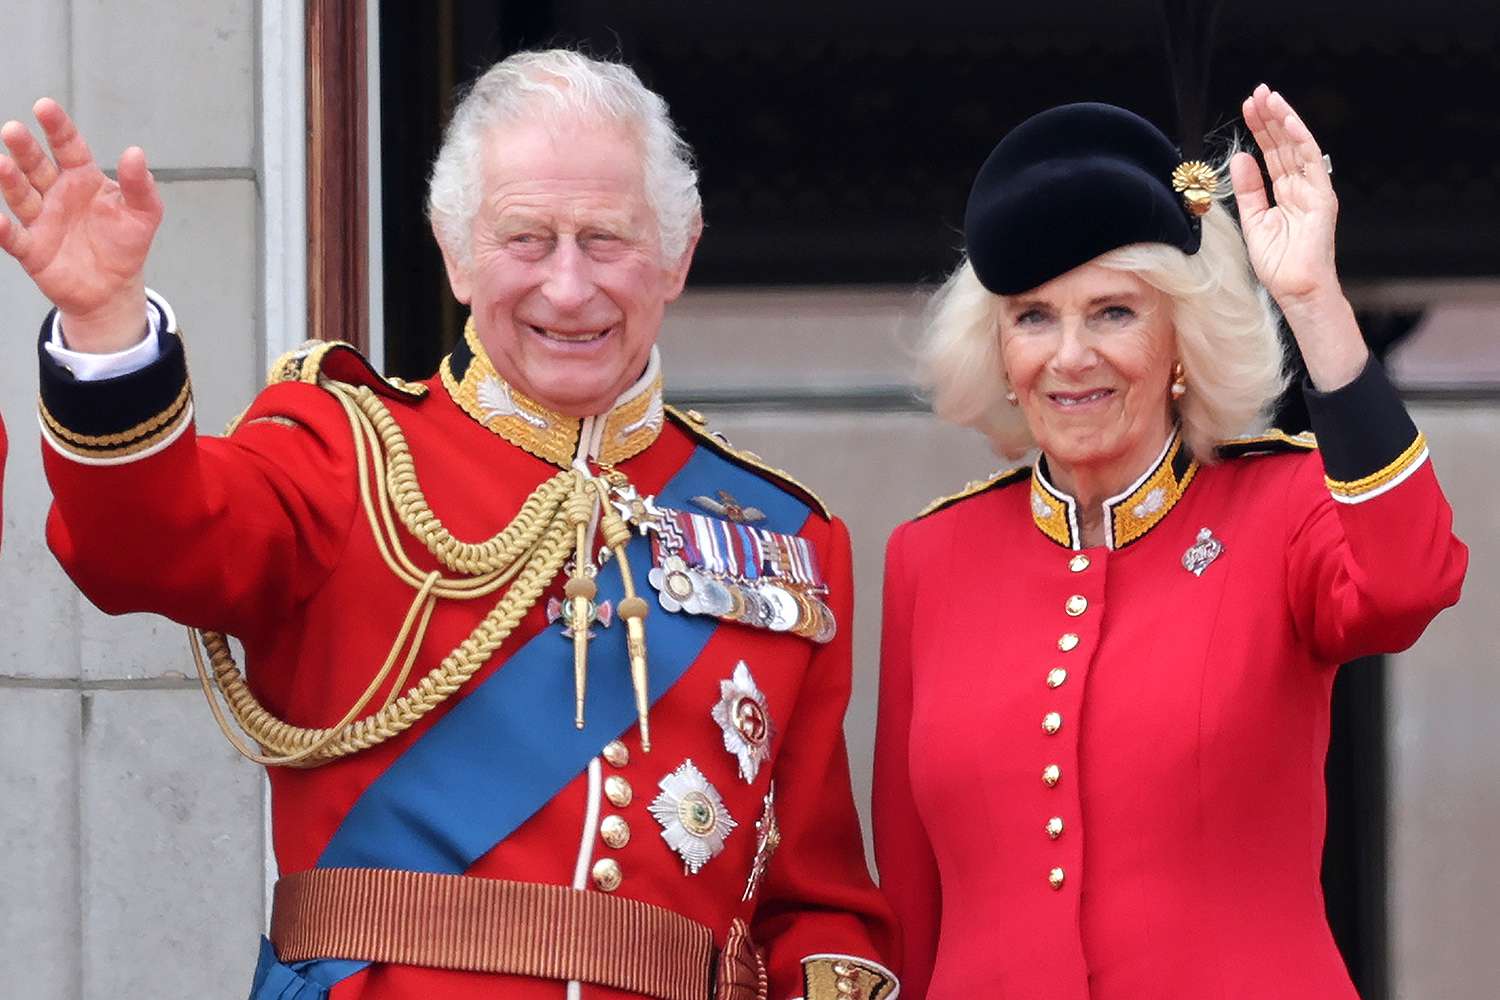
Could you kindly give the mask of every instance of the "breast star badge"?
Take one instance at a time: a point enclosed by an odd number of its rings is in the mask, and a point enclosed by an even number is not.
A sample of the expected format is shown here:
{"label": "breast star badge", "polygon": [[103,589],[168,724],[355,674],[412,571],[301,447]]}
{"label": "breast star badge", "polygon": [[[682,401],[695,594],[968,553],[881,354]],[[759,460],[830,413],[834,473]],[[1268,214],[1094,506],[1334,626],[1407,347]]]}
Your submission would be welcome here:
{"label": "breast star badge", "polygon": [[683,859],[685,875],[696,875],[707,862],[722,852],[726,838],[737,825],[730,816],[719,793],[688,758],[675,770],[659,781],[660,793],[647,809],[662,827],[662,838]]}
{"label": "breast star badge", "polygon": [[720,681],[721,699],[712,707],[712,716],[722,729],[724,747],[738,758],[740,777],[748,783],[753,783],[761,766],[770,757],[770,747],[774,731],[767,700],[756,684],[746,663],[741,661],[736,665],[731,678]]}

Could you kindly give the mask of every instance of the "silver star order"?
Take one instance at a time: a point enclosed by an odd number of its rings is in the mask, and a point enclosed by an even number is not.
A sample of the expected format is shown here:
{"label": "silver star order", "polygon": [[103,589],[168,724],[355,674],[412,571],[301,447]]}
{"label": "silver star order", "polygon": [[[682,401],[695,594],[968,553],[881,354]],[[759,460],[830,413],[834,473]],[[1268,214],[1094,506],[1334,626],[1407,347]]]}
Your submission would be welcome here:
{"label": "silver star order", "polygon": [[662,837],[670,847],[683,858],[684,874],[695,875],[710,860],[722,852],[726,837],[737,825],[728,812],[719,793],[688,758],[675,770],[659,781],[661,792],[648,808],[650,812],[662,827]]}
{"label": "silver star order", "polygon": [[738,758],[740,776],[748,783],[753,783],[761,766],[770,756],[770,747],[774,732],[766,697],[758,688],[746,663],[741,661],[736,665],[731,678],[720,682],[721,698],[712,708],[712,716],[722,729],[725,749]]}
{"label": "silver star order", "polygon": [[633,485],[615,486],[612,491],[612,504],[623,519],[637,527],[642,534],[654,528],[663,516],[661,509],[656,506],[653,495],[641,496]]}

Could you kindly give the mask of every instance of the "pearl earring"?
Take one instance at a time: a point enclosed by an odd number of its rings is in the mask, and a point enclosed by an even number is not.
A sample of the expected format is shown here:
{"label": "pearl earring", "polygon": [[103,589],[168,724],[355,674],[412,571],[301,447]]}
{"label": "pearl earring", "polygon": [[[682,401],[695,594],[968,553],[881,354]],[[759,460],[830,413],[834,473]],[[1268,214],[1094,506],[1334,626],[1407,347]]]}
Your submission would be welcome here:
{"label": "pearl earring", "polygon": [[1173,381],[1170,388],[1171,397],[1175,401],[1179,401],[1186,395],[1188,388],[1182,363],[1176,362],[1173,368]]}

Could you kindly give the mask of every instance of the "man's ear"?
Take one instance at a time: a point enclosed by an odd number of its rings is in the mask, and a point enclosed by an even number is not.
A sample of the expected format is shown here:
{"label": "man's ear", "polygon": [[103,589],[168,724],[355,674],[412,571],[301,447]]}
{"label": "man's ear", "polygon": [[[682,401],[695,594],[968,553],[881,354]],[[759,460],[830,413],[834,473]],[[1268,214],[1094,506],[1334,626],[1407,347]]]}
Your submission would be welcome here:
{"label": "man's ear", "polygon": [[683,252],[675,263],[669,266],[670,283],[665,300],[671,302],[679,298],[684,288],[698,242],[701,236],[703,227],[701,217],[696,220]]}
{"label": "man's ear", "polygon": [[470,266],[460,262],[453,249],[447,243],[435,220],[432,225],[434,237],[442,254],[447,275],[453,295],[460,304],[469,305],[472,297],[472,279]]}

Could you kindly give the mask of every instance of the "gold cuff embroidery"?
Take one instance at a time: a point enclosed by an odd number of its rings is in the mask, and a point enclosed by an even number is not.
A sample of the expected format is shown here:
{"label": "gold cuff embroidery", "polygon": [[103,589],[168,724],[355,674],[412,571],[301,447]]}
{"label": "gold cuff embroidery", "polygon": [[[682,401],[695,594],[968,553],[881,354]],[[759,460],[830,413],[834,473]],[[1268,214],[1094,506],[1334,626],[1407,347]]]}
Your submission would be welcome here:
{"label": "gold cuff embroidery", "polygon": [[869,960],[843,955],[816,955],[803,959],[804,1000],[887,1000],[897,995],[899,982],[891,971]]}
{"label": "gold cuff embroidery", "polygon": [[126,430],[104,435],[86,435],[72,431],[55,418],[42,400],[38,402],[40,416],[53,442],[68,453],[90,458],[121,458],[141,453],[155,446],[175,434],[181,425],[191,414],[191,383],[185,381],[178,395],[169,406],[150,418]]}
{"label": "gold cuff embroidery", "polygon": [[1427,438],[1419,431],[1412,443],[1394,460],[1376,472],[1356,480],[1341,481],[1325,476],[1327,488],[1337,497],[1346,498],[1356,498],[1373,493],[1391,484],[1420,462],[1427,450]]}

